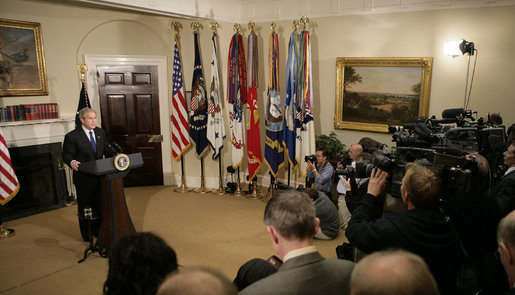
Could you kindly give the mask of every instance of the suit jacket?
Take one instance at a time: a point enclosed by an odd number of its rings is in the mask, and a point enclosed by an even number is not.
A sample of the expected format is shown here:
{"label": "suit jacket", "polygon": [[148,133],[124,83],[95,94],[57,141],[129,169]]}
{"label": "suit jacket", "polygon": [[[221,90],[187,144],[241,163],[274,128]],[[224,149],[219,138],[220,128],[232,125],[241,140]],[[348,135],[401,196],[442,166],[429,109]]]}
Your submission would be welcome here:
{"label": "suit jacket", "polygon": [[323,294],[349,294],[350,276],[355,263],[345,260],[327,259],[321,256],[319,252],[315,252],[288,259],[281,267],[278,272],[263,279],[249,286],[240,292],[240,294]]}
{"label": "suit jacket", "polygon": [[502,177],[501,181],[497,185],[494,189],[491,194],[493,198],[495,198],[500,208],[501,212],[501,217],[503,217],[510,213],[513,210],[515,210],[515,170]]}
{"label": "suit jacket", "polygon": [[[105,154],[109,156],[113,153],[107,153],[106,146],[107,148],[105,133],[101,128],[96,127],[94,129],[96,144],[97,148],[95,152],[89,139],[83,131],[82,127],[79,127],[65,135],[63,146],[63,160],[69,167],[72,160],[76,160],[82,163],[98,159],[102,159]],[[73,180],[78,190],[81,187],[94,187],[98,185],[98,178],[81,172],[73,171]]]}

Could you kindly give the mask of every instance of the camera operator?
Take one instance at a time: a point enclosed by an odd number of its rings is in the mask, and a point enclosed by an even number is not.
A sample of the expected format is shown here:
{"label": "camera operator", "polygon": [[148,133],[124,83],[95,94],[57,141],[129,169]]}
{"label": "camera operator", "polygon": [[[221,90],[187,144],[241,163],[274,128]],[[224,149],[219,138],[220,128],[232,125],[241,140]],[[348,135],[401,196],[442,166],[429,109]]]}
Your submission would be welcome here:
{"label": "camera operator", "polygon": [[332,180],[333,176],[334,170],[333,166],[327,161],[327,154],[325,150],[316,150],[316,164],[315,161],[306,160],[308,166],[307,171],[308,178],[314,178],[314,182],[316,189],[323,192],[331,199]]}
{"label": "camera operator", "polygon": [[492,192],[492,196],[496,199],[501,211],[501,217],[505,216],[511,211],[515,210],[515,141],[513,141],[508,148],[503,154],[504,158],[504,164],[507,168],[505,173],[501,180],[496,186]]}
{"label": "camera operator", "polygon": [[456,275],[460,266],[461,254],[458,236],[453,226],[441,212],[438,207],[439,203],[441,182],[438,176],[428,168],[416,163],[409,163],[406,168],[406,172],[402,180],[401,191],[402,198],[409,210],[390,214],[371,222],[372,209],[379,195],[383,192],[388,173],[374,167],[371,174],[367,194],[354,210],[346,232],[347,237],[352,245],[366,253],[392,248],[404,249],[419,255],[426,261],[438,284],[441,294],[451,294],[455,283]]}

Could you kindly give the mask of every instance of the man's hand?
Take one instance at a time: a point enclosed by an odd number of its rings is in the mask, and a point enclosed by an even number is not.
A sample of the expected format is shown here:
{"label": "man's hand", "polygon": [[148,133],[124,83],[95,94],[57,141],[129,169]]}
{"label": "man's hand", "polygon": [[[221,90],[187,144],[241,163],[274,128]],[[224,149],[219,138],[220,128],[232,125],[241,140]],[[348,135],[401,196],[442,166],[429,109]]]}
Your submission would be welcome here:
{"label": "man's hand", "polygon": [[71,168],[75,171],[78,171],[78,168],[81,163],[79,161],[73,160],[72,160],[70,164]]}
{"label": "man's hand", "polygon": [[373,168],[369,181],[367,193],[368,193],[376,197],[380,195],[384,188],[386,180],[388,173],[377,168]]}
{"label": "man's hand", "polygon": [[308,170],[312,170],[315,171],[316,169],[316,167],[314,163],[310,161],[307,161],[308,169]]}

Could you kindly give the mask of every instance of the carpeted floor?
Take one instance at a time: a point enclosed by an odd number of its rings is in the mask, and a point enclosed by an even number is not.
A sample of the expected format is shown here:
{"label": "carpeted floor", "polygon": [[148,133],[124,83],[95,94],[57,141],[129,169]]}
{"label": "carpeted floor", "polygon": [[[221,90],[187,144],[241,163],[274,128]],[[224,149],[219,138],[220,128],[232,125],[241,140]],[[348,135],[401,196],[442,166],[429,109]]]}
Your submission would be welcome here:
{"label": "carpeted floor", "polygon": [[[173,247],[178,256],[179,264],[185,267],[196,265],[205,265],[219,269],[232,280],[241,264],[250,259],[257,257],[268,258],[273,252],[262,218],[265,205],[262,201],[227,195],[188,193],[175,193],[173,187],[163,186],[129,188],[125,190],[127,202],[132,219],[137,231],[151,231],[160,235]],[[4,226],[16,230],[15,236],[7,239],[0,240],[0,294],[101,294],[102,287],[107,271],[107,259],[101,258],[95,252],[83,263],[77,264],[88,244],[81,241],[76,215],[76,206],[71,206],[7,222]],[[335,247],[346,239],[342,230],[336,239],[331,241],[314,240],[315,244],[324,257],[335,258]]]}

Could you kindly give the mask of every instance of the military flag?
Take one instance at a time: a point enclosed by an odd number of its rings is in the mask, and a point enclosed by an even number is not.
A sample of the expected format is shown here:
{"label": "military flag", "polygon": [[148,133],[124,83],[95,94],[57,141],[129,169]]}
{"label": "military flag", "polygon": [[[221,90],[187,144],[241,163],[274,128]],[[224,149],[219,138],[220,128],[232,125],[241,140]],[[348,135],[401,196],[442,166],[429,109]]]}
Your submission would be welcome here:
{"label": "military flag", "polygon": [[194,32],[194,44],[195,56],[192,86],[192,95],[190,107],[190,136],[196,146],[196,152],[200,157],[208,145],[207,134],[207,103],[205,85],[200,57],[200,52],[198,40],[198,32]]}
{"label": "military flag", "polygon": [[296,157],[296,132],[299,122],[297,118],[297,107],[296,103],[297,97],[297,77],[298,63],[297,59],[299,47],[299,40],[297,32],[293,31],[290,37],[287,62],[286,67],[286,80],[284,108],[283,141],[283,145],[287,152],[289,160],[292,170],[295,170],[298,164]]}
{"label": "military flag", "polygon": [[245,56],[242,35],[236,32],[232,37],[229,50],[228,65],[228,97],[227,97],[229,104],[229,124],[231,133],[232,155],[232,165],[234,169],[238,168],[243,160],[243,150],[245,143],[244,117],[243,106],[247,101],[247,92],[246,71]]}
{"label": "military flag", "polygon": [[176,33],[175,37],[173,73],[173,88],[172,95],[173,93],[172,104],[172,153],[174,160],[178,160],[181,156],[190,146],[188,130],[188,117],[185,98],[180,53],[178,36]]}
{"label": "military flag", "polygon": [[79,114],[80,110],[87,107],[87,108],[91,108],[91,106],[87,91],[85,85],[84,81],[81,82],[82,85],[79,99],[78,106],[75,118],[75,123],[76,127],[79,127],[83,124],[80,120]]}
{"label": "military flag", "polygon": [[258,67],[258,59],[257,36],[253,30],[248,37],[248,59],[247,74],[248,100],[246,105],[249,120],[247,123],[247,145],[248,165],[249,181],[252,181],[257,172],[262,165],[262,157],[260,140],[259,119],[257,101],[258,73],[257,75]]}
{"label": "military flag", "polygon": [[0,205],[4,205],[8,202],[18,193],[20,186],[15,172],[12,165],[10,156],[3,134],[0,128]]}
{"label": "military flag", "polygon": [[300,163],[299,170],[304,178],[307,174],[307,163],[303,160],[305,156],[315,154],[316,150],[313,111],[313,100],[312,77],[310,32],[305,30],[300,33],[299,48],[300,49],[299,60],[297,98],[297,118],[299,122],[296,133],[296,154],[297,162]]}
{"label": "military flag", "polygon": [[212,158],[217,159],[220,155],[221,150],[223,149],[223,142],[226,136],[225,131],[223,113],[222,102],[220,92],[220,87],[217,51],[217,36],[215,31],[212,36],[213,46],[213,55],[211,63],[211,75],[210,96],[208,104],[207,138],[213,150]]}
{"label": "military flag", "polygon": [[279,90],[279,51],[278,34],[274,32],[270,35],[269,46],[269,54],[268,61],[269,65],[268,78],[268,89],[266,106],[265,111],[265,124],[266,128],[265,143],[265,162],[273,176],[277,177],[278,170],[284,165],[284,149],[282,144],[283,130],[283,118],[280,93]]}

